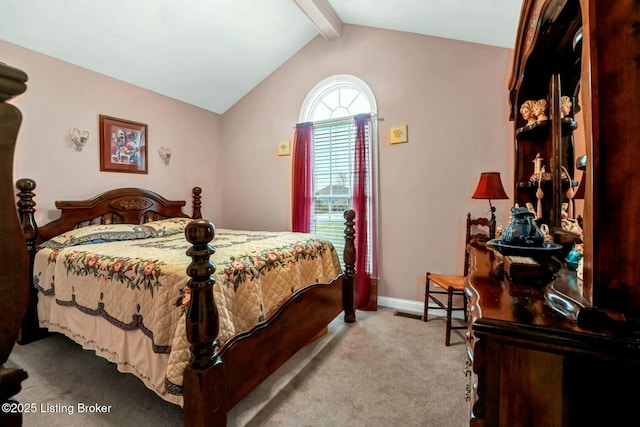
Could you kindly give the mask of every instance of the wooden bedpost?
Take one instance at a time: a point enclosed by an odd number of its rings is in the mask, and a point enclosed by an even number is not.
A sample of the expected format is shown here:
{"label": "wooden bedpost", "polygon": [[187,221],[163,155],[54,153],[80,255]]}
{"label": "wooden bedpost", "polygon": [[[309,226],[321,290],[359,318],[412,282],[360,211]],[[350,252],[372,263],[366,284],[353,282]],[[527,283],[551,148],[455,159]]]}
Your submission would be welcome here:
{"label": "wooden bedpost", "polygon": [[[15,105],[4,102],[26,91],[27,75],[23,71],[0,62],[0,208],[2,212],[2,219],[0,223],[0,376],[0,402],[3,408],[9,403],[17,403],[12,399],[21,389],[21,382],[27,378],[27,372],[19,368],[4,367],[19,335],[20,326],[26,309],[29,292],[29,283],[28,256],[26,252],[19,217],[15,208],[15,196],[13,184],[13,163],[16,142],[23,115]],[[20,426],[22,422],[21,410],[15,413],[3,410],[0,414],[0,426]]]}
{"label": "wooden bedpost", "polygon": [[201,208],[201,196],[202,188],[197,186],[192,188],[192,219],[202,219]]}
{"label": "wooden bedpost", "polygon": [[35,181],[27,178],[17,180],[15,187],[19,190],[17,195],[19,199],[17,203],[19,216],[27,246],[27,250],[29,253],[31,260],[31,265],[33,265],[33,260],[37,251],[36,242],[38,235],[38,230],[35,219],[35,209],[36,203],[33,199],[35,195],[33,191],[36,187]]}
{"label": "wooden bedpost", "polygon": [[37,291],[32,282],[34,260],[37,249],[38,228],[35,219],[35,208],[36,204],[33,199],[35,195],[33,191],[36,187],[35,180],[24,178],[18,180],[15,186],[19,191],[17,195],[19,199],[17,203],[19,218],[21,223],[27,250],[29,257],[29,297],[27,309],[17,341],[21,345],[30,343],[44,337],[48,334],[45,329],[39,327],[37,312]]}
{"label": "wooden bedpost", "polygon": [[345,245],[343,255],[345,272],[345,277],[343,283],[343,299],[344,321],[348,323],[352,323],[356,321],[354,301],[354,286],[356,253],[354,240],[355,232],[354,224],[355,214],[355,210],[348,210],[344,212],[345,224]]}
{"label": "wooden bedpost", "polygon": [[184,426],[196,427],[203,426],[226,426],[226,393],[223,362],[219,355],[219,343],[217,339],[219,328],[219,317],[213,293],[215,265],[210,261],[210,257],[215,251],[208,243],[214,239],[215,227],[209,220],[195,220],[188,223],[185,232],[187,240],[194,245],[186,253],[193,259],[186,272],[191,278],[188,283],[190,298],[186,321],[186,331],[187,339],[191,345],[191,361],[184,374],[183,391],[184,400],[183,413]]}

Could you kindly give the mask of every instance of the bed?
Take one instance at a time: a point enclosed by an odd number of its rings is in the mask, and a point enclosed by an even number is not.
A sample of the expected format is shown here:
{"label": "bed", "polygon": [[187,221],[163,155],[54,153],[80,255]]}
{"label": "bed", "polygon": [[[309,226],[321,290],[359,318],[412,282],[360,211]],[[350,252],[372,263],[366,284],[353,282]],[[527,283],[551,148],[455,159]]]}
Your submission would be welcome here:
{"label": "bed", "polygon": [[345,237],[344,270],[332,245],[307,234],[281,232],[216,230],[212,222],[200,218],[200,187],[193,188],[192,215],[183,213],[184,201],[170,201],[149,190],[133,188],[111,190],[88,200],[55,202],[61,217],[39,228],[35,223],[34,180],[22,179],[15,184],[18,190],[18,211],[31,260],[32,296],[20,339],[25,344],[41,337],[45,331],[62,333],[118,365],[119,370],[132,373],[164,399],[183,406],[184,424],[190,426],[226,426],[226,412],[300,349],[321,333],[331,321],[343,312],[345,322],[355,322],[353,286],[355,252],[354,245],[354,211],[345,212]]}

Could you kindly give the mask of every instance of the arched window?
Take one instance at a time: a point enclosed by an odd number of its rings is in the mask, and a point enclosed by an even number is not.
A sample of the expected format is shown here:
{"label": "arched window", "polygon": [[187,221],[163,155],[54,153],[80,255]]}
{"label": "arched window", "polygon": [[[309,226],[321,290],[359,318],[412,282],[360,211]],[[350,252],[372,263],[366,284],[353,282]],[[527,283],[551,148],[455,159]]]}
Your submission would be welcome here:
{"label": "arched window", "polygon": [[337,75],[328,78],[317,84],[308,94],[303,103],[300,113],[300,122],[321,122],[329,120],[351,118],[355,115],[369,113],[376,116],[377,112],[376,102],[372,92],[366,83],[357,77],[349,75]]}
{"label": "arched window", "polygon": [[[365,218],[356,218],[356,244],[362,239],[355,268],[361,271],[376,274],[376,249],[377,175],[377,108],[374,96],[369,87],[361,80],[351,75],[336,75],[323,80],[312,89],[304,100],[300,113],[300,123],[312,124],[310,149],[312,177],[309,205],[304,208],[305,215],[309,215],[309,230],[321,237],[331,240],[341,256],[344,243],[344,210],[353,208]],[[370,306],[369,294],[359,289],[359,307]],[[372,295],[375,306],[378,295]],[[358,181],[358,176],[365,177]],[[365,227],[358,231],[358,226]]]}

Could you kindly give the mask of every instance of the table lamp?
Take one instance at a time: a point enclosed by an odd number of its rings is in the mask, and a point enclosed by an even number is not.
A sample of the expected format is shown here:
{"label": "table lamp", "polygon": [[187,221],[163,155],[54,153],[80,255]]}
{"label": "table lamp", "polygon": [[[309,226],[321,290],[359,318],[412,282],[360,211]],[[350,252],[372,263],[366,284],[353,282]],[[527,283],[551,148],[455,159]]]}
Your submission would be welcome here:
{"label": "table lamp", "polygon": [[472,197],[475,199],[488,199],[491,212],[491,220],[494,225],[496,223],[495,208],[491,203],[491,199],[507,199],[509,198],[504,189],[501,180],[499,172],[482,172],[476,189]]}

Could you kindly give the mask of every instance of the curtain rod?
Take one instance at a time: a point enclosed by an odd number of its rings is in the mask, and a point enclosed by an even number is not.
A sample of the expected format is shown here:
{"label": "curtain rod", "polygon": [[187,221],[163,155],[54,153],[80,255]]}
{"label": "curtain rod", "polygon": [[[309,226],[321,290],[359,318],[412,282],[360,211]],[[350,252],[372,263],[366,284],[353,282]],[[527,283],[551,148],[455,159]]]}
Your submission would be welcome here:
{"label": "curtain rod", "polygon": [[[312,122],[315,127],[323,127],[337,125],[346,124],[354,122],[355,120],[353,116],[347,117],[336,119],[328,119],[317,121]],[[384,119],[377,114],[371,114],[371,120],[383,121]],[[297,126],[292,127],[295,129]]]}

